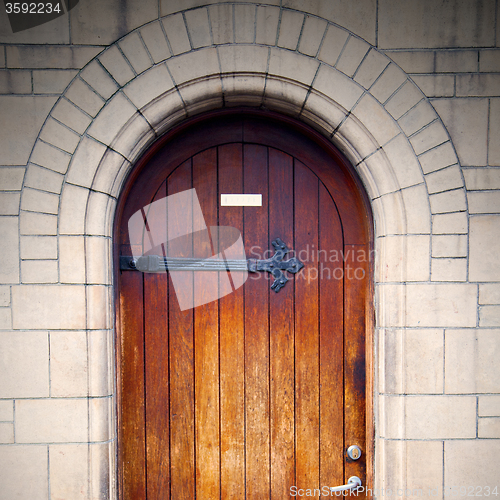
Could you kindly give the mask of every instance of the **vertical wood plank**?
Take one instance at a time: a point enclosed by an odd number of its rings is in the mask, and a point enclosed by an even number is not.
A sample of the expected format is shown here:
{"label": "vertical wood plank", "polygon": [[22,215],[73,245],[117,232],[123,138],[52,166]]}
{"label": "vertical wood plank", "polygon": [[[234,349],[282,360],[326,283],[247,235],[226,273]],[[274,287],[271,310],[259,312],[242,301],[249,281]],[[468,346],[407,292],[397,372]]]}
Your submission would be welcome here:
{"label": "vertical wood plank", "polygon": [[343,323],[343,239],[341,222],[333,200],[324,185],[320,182],[319,189],[319,235],[318,262],[320,278],[319,302],[320,312],[320,405],[321,409],[320,430],[320,484],[330,486],[343,484],[344,469],[343,412],[343,354],[344,346]]}
{"label": "vertical wood plank", "polygon": [[[196,498],[200,500],[210,500],[220,497],[219,402],[219,372],[218,301],[214,300],[194,308],[195,356],[195,386]],[[212,148],[193,157],[193,186],[196,190],[205,223],[208,227],[217,225],[217,148]],[[195,305],[212,299],[218,291],[218,272],[194,272]],[[193,236],[193,251],[195,257],[208,258],[212,257],[212,246],[210,240],[209,231],[196,231]],[[194,229],[196,230],[202,227],[195,214]]]}
{"label": "vertical wood plank", "polygon": [[[250,275],[245,285],[245,405],[246,431],[246,500],[264,500],[270,496],[270,483],[269,388],[269,337],[268,310],[269,282],[265,273]],[[262,193],[262,207],[244,207],[244,237],[246,254],[253,258],[257,254],[262,255],[267,250],[268,238],[268,180],[267,147],[253,145],[244,145],[244,188],[246,193]]]}
{"label": "vertical wood plank", "polygon": [[[295,485],[294,400],[294,278],[289,276],[291,280],[278,293],[270,292],[270,379],[271,459],[271,499],[280,500],[290,497],[290,488]],[[274,238],[279,237],[292,249],[293,241],[293,158],[285,153],[269,148],[269,249]],[[290,253],[285,259],[292,257]]]}
{"label": "vertical wood plank", "polygon": [[[168,276],[165,272],[156,274],[144,273],[144,310],[145,350],[146,416],[147,480],[147,490],[148,498],[158,498],[170,493],[170,462],[169,458],[170,436],[170,406],[168,315]],[[167,214],[156,212],[150,216],[158,217],[159,221],[151,221],[148,216],[148,223],[153,227],[159,227],[162,223],[166,233]],[[157,192],[153,201],[165,198],[166,194],[166,181]],[[155,253],[164,255],[165,248],[163,244]]]}
{"label": "vertical wood plank", "polygon": [[142,273],[124,271],[121,275],[120,308],[122,329],[120,350],[121,356],[120,371],[121,375],[122,413],[120,434],[122,438],[120,448],[121,462],[123,469],[123,496],[125,500],[141,500],[146,499],[146,475],[145,471],[146,459],[145,447],[144,382],[144,344],[143,315],[143,280]]}
{"label": "vertical wood plank", "polygon": [[[178,500],[192,500],[195,496],[195,477],[194,374],[193,330],[193,309],[188,309],[181,312],[171,280],[169,280],[169,319],[170,323],[169,334],[170,355],[171,417],[170,453],[171,473],[171,498]],[[192,188],[191,180],[192,172],[190,159],[177,169],[168,179],[168,195],[174,194]],[[189,207],[179,207],[179,211],[183,211],[182,215],[173,211],[168,213],[168,232],[173,231],[175,227],[185,216],[184,210],[193,210]],[[182,293],[188,298],[193,296],[192,273],[186,271],[185,284]],[[192,242],[187,237],[183,255],[176,256],[190,257],[192,253]],[[177,244],[177,250],[181,250]]]}
{"label": "vertical wood plank", "polygon": [[[295,159],[295,249],[299,252],[299,258],[306,265],[296,280],[296,299],[295,332],[296,349],[295,354],[296,372],[295,376],[296,406],[296,477],[297,487],[313,490],[319,488],[320,471],[319,454],[320,430],[319,413],[319,345],[318,308],[318,266],[315,253],[318,247],[318,178],[304,165]],[[310,498],[318,498],[317,494]]]}
{"label": "vertical wood plank", "polygon": [[[220,364],[221,440],[221,500],[245,499],[245,415],[244,330],[244,307],[243,286],[220,299]],[[219,147],[219,200],[222,193],[243,193],[243,185],[242,144],[231,144]],[[219,207],[219,226],[229,226],[237,228],[243,233],[243,209],[239,207]]]}

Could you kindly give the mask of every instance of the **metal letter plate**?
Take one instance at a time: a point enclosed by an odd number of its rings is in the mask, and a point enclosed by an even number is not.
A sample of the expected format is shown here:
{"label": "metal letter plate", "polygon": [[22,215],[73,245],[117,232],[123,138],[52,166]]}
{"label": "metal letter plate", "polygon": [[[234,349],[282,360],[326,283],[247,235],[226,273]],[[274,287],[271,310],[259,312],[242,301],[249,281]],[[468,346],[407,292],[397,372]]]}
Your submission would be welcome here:
{"label": "metal letter plate", "polygon": [[262,194],[221,194],[221,206],[262,206]]}

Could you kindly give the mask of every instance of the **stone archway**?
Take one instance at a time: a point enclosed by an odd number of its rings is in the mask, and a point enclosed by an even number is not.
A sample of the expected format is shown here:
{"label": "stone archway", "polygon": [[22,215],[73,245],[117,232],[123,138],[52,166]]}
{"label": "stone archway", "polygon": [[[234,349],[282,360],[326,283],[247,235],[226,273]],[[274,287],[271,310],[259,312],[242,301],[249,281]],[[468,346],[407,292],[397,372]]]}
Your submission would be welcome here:
{"label": "stone archway", "polygon": [[[211,8],[209,18],[205,7],[169,16],[141,27],[109,47],[82,70],[51,111],[31,155],[24,186],[44,193],[51,207],[22,213],[20,219],[39,226],[40,233],[59,236],[59,293],[70,287],[78,296],[68,314],[79,328],[111,334],[113,309],[110,248],[115,202],[132,164],[151,142],[186,118],[207,110],[237,105],[263,107],[291,115],[311,125],[343,151],[355,167],[371,199],[375,222],[377,259],[376,266],[377,332],[388,328],[391,334],[380,336],[377,364],[381,366],[375,392],[389,393],[404,385],[402,336],[397,332],[409,325],[405,315],[408,289],[414,294],[419,281],[429,281],[431,225],[442,224],[454,213],[466,210],[464,186],[457,158],[446,130],[423,94],[395,63],[358,37],[323,19],[283,8],[289,17],[303,16],[306,30],[322,29],[322,37],[311,37],[308,43],[280,38],[282,25],[263,22],[249,39],[242,35],[250,28],[241,27],[241,37],[228,34],[227,5]],[[93,379],[89,383],[89,396],[105,397],[92,413],[90,426],[109,420],[112,412],[112,357],[96,354],[90,360]],[[377,442],[379,479],[383,482],[385,457],[404,453],[403,448],[381,438]],[[94,468],[113,471],[112,453],[99,453]],[[385,375],[383,359],[396,351],[396,374]],[[389,401],[382,395],[375,399],[381,415]],[[398,422],[403,422],[403,406],[390,409]],[[113,440],[112,431],[103,441]],[[199,34],[194,38],[191,30],[195,28]],[[165,39],[164,29],[173,35]]]}

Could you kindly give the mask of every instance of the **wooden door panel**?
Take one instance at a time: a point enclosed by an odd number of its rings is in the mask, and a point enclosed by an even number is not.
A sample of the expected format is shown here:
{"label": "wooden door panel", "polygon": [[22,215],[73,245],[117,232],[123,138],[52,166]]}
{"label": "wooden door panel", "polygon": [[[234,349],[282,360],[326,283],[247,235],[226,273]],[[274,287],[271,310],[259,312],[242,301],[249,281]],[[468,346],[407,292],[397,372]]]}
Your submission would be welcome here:
{"label": "wooden door panel", "polygon": [[[247,258],[269,258],[272,240],[280,237],[306,266],[277,293],[270,289],[273,277],[267,273],[250,274],[244,285],[219,299],[181,312],[177,296],[196,301],[224,288],[234,273],[184,272],[182,289],[174,289],[169,273],[155,274],[123,272],[120,276],[120,445],[121,494],[128,499],[211,499],[280,500],[289,497],[293,487],[312,490],[344,483],[350,475],[365,476],[365,457],[357,462],[346,461],[345,450],[352,443],[365,449],[365,329],[369,262],[358,262],[358,249],[368,251],[369,244],[345,245],[344,234],[361,235],[361,228],[346,228],[361,217],[355,213],[345,221],[338,209],[339,187],[329,188],[335,177],[328,174],[326,184],[317,174],[325,169],[326,154],[311,150],[287,153],[283,134],[278,138],[274,132],[264,139],[257,123],[242,119],[231,122],[241,129],[224,137],[227,123],[215,127],[217,139],[204,138],[196,152],[194,137],[176,141],[187,149],[152,159],[156,172],[147,174],[149,188],[140,175],[137,181],[143,192],[134,187],[131,205],[137,208],[169,195],[195,188],[204,218],[199,220],[193,207],[182,207],[182,214],[192,217],[193,233],[176,245],[177,256],[208,258],[223,250],[215,232],[200,231],[205,227],[232,226],[242,233]],[[223,207],[218,204],[222,193],[262,193],[262,207]],[[167,239],[179,229],[180,212],[170,211],[165,216]],[[125,219],[119,230],[122,253],[128,253]],[[362,269],[365,274],[347,279],[348,268]],[[169,241],[154,250],[168,255]],[[344,211],[356,201],[341,201]],[[308,140],[296,143],[310,149]],[[251,138],[254,143],[242,142],[241,137]],[[132,210],[124,208],[122,213],[129,217]],[[338,182],[345,188],[346,174]],[[280,148],[269,146],[274,139]],[[297,139],[294,131],[288,139]]]}

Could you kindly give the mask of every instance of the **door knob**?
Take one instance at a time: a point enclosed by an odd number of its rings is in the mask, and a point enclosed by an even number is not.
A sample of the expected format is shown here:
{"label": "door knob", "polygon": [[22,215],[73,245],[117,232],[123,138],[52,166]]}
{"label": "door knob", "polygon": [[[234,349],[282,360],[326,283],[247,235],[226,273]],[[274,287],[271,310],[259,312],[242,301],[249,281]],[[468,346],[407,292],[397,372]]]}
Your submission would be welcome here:
{"label": "door knob", "polygon": [[336,492],[350,490],[354,490],[362,486],[362,482],[360,478],[356,476],[351,476],[348,480],[347,484],[339,486],[334,487],[330,487],[330,491],[332,492]]}

